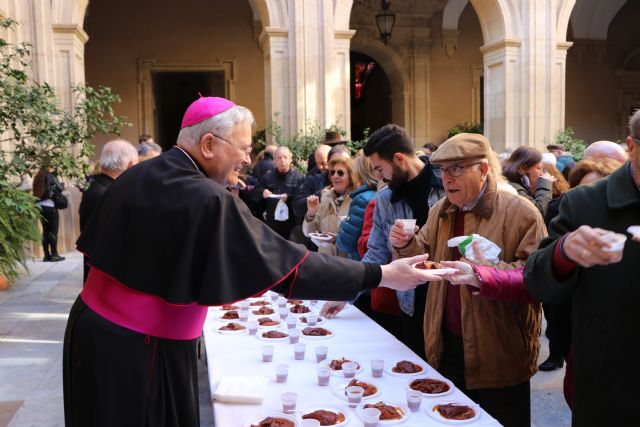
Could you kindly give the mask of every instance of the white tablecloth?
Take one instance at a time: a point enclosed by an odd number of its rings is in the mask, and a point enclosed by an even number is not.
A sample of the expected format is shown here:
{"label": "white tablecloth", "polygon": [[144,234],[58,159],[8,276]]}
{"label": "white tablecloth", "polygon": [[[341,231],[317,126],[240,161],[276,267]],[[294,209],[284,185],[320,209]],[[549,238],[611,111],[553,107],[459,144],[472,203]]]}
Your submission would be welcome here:
{"label": "white tablecloth", "polygon": [[[282,408],[280,395],[290,390],[298,394],[297,410],[325,403],[340,405],[345,404],[332,393],[332,386],[344,382],[344,378],[333,376],[328,387],[317,386],[315,347],[319,345],[329,346],[328,360],[344,357],[364,364],[364,370],[358,375],[371,378],[370,359],[382,359],[386,362],[384,376],[373,379],[381,388],[381,398],[406,404],[406,386],[409,379],[397,378],[387,373],[387,367],[401,360],[421,360],[411,350],[353,306],[349,306],[336,317],[320,325],[332,331],[336,334],[328,339],[316,340],[300,338],[307,346],[305,361],[294,360],[293,345],[286,342],[273,344],[275,348],[273,362],[263,363],[261,357],[261,348],[266,342],[248,334],[236,335],[222,335],[215,330],[224,323],[217,317],[221,314],[214,308],[210,309],[204,328],[207,361],[212,396],[223,374],[243,376],[262,375],[269,378],[269,392],[262,405],[236,404],[213,402],[216,427],[246,427],[252,420],[267,413],[280,412]],[[415,413],[401,426],[446,426],[425,414],[425,407],[435,399],[425,397],[419,412]],[[274,366],[284,362],[290,366],[288,380],[284,385],[275,381]],[[483,410],[481,417],[474,422],[464,425],[500,425]],[[449,401],[472,402],[457,389],[453,393],[439,399]],[[348,426],[362,426],[362,423],[354,411],[350,411]],[[429,366],[427,376],[437,378],[443,377]],[[316,306],[310,306],[317,309],[321,307],[321,302]],[[276,319],[277,313],[269,316]],[[375,398],[372,403],[379,401]]]}

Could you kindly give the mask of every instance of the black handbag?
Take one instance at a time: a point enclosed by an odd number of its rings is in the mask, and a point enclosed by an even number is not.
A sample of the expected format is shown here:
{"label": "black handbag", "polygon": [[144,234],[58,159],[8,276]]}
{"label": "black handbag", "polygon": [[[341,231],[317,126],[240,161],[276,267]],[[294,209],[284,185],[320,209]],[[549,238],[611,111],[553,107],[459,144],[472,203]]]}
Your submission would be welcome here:
{"label": "black handbag", "polygon": [[50,198],[53,200],[55,209],[66,209],[68,206],[68,200],[66,196],[62,192],[59,186],[52,184],[50,191]]}

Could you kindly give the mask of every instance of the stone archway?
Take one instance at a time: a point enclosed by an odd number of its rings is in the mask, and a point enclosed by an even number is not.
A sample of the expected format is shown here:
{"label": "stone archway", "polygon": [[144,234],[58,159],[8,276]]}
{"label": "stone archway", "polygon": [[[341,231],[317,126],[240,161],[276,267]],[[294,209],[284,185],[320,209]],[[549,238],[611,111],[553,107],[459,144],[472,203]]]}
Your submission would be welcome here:
{"label": "stone archway", "polygon": [[564,127],[566,54],[572,43],[565,42],[569,18],[576,0],[551,0],[547,2],[532,0],[470,0],[478,16],[482,30],[484,43],[481,49],[484,60],[484,130],[498,152],[525,144],[541,148],[550,141],[558,130]]}
{"label": "stone archway", "polygon": [[391,91],[391,100],[392,122],[401,126],[407,129],[411,129],[411,122],[409,113],[410,109],[410,79],[403,67],[403,60],[395,51],[386,47],[385,45],[378,41],[362,37],[355,37],[352,41],[351,46],[351,50],[360,52],[372,58],[381,66],[389,80]]}

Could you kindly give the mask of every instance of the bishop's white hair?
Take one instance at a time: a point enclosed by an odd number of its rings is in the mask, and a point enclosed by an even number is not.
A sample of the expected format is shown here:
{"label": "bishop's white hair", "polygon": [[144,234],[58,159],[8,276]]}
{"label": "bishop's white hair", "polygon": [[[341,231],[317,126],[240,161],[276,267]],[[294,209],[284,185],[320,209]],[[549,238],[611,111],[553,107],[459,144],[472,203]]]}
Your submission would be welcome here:
{"label": "bishop's white hair", "polygon": [[103,146],[99,161],[99,165],[101,169],[119,172],[125,171],[131,162],[136,163],[138,162],[138,154],[136,148],[126,140],[118,139],[108,142]]}
{"label": "bishop's white hair", "polygon": [[236,105],[223,112],[216,115],[202,122],[181,129],[177,139],[177,144],[187,146],[197,145],[204,134],[211,133],[223,138],[228,139],[234,126],[241,123],[247,123],[251,126],[254,122],[254,116],[248,108]]}

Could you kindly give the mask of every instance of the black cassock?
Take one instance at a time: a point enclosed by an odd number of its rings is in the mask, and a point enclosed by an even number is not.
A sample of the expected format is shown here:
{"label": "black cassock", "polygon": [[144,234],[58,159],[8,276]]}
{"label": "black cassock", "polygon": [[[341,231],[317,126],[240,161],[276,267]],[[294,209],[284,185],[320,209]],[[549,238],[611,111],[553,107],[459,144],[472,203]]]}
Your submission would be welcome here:
{"label": "black cassock", "polygon": [[[169,306],[198,305],[205,306],[227,304],[272,289],[291,297],[306,299],[349,300],[355,298],[359,291],[377,286],[381,277],[380,267],[307,251],[305,247],[283,239],[254,217],[244,203],[202,173],[194,161],[182,150],[174,148],[125,172],[109,188],[77,243],[79,250],[89,257],[92,275],[100,273],[130,292],[152,297]],[[168,339],[137,331],[107,319],[89,306],[89,299],[80,294],[71,311],[65,335],[64,352],[64,381],[65,419],[67,427],[132,426],[199,426],[199,419],[196,351],[198,339]],[[123,309],[120,318],[132,314]]]}

